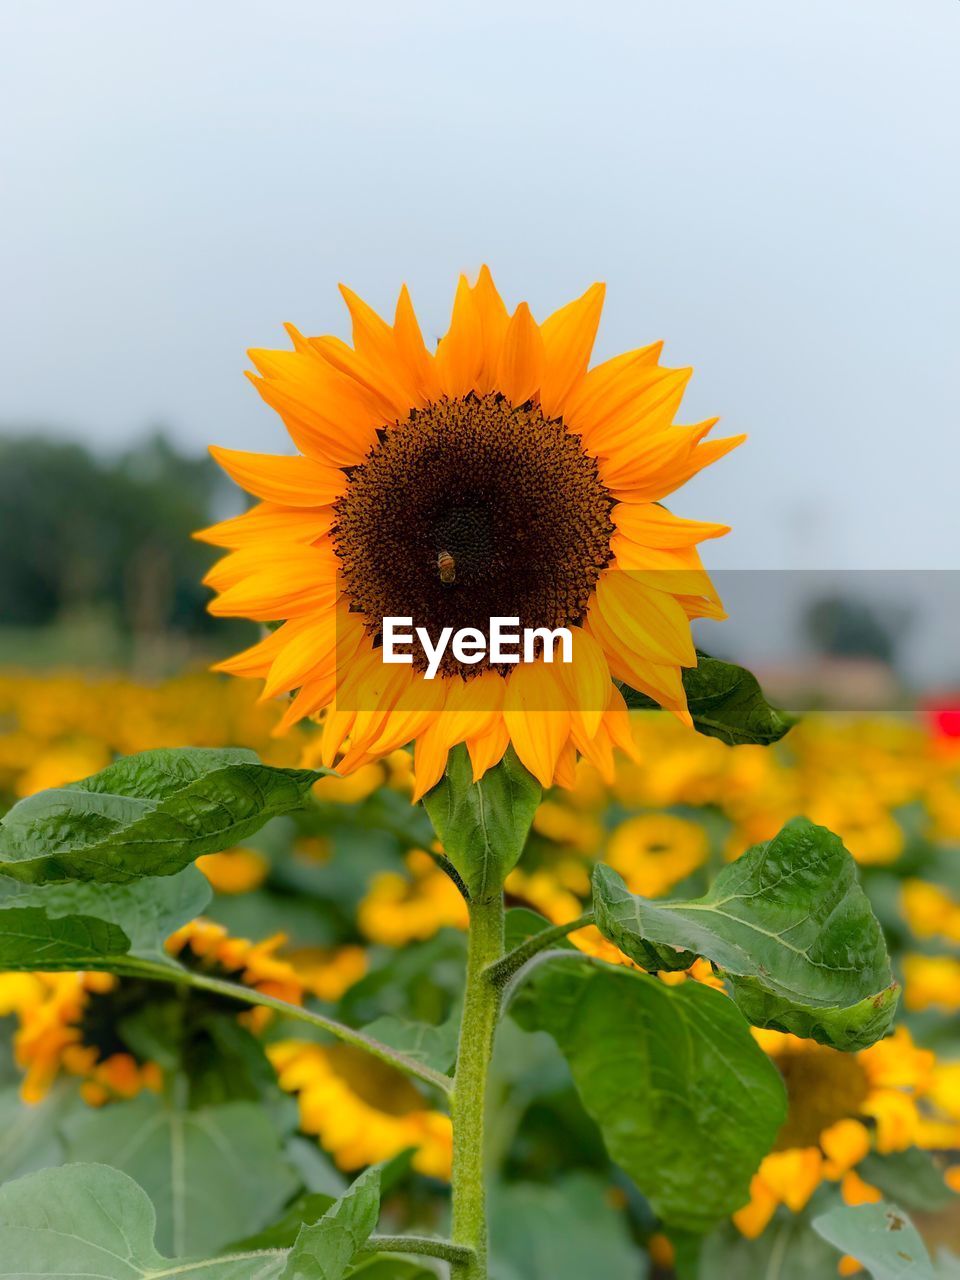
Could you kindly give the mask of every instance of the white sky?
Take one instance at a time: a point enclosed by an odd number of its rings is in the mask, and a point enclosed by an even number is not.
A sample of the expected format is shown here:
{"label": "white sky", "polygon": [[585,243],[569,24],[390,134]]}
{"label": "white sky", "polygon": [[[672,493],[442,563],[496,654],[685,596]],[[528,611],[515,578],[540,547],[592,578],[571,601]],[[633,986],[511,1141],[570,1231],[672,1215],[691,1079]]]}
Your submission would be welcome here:
{"label": "white sky", "polygon": [[672,500],[679,512],[733,523],[734,535],[709,549],[709,563],[729,567],[960,568],[957,209],[960,204],[960,1],[942,0],[579,0],[327,4],[322,0],[164,0],[5,0],[0,9],[0,423],[21,428],[43,423],[108,447],[164,422],[183,444],[278,449],[284,438],[277,421],[242,376],[246,346],[284,345],[284,319],[312,332],[348,332],[335,285],[342,278],[383,309],[406,279],[430,334],[444,329],[457,272],[487,260],[510,303],[527,296],[540,317],[599,277],[609,283],[600,355],[665,337],[667,362],[696,366],[684,417],[723,416],[718,431],[750,431],[749,443]]}

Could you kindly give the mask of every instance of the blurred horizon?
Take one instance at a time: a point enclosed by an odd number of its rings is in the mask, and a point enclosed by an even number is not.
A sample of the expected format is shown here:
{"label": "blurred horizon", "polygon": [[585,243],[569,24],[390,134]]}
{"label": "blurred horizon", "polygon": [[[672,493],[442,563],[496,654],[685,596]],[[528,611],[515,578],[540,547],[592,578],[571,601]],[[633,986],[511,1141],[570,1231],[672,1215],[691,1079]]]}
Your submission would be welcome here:
{"label": "blurred horizon", "polygon": [[946,0],[906,6],[896,0],[818,0],[793,8],[756,0],[512,5],[496,0],[475,11],[422,2],[396,9],[379,0],[355,11],[292,0],[277,22],[248,0],[145,7],[100,0],[11,2],[0,13],[0,162],[7,177],[0,264],[5,300],[0,335],[9,370],[0,398],[2,429],[35,433],[41,423],[100,452],[121,449],[161,422],[182,450],[199,457],[208,442],[271,452],[290,448],[280,422],[243,378],[248,346],[285,346],[284,320],[311,332],[349,333],[335,283],[341,278],[386,312],[406,280],[430,336],[444,331],[457,274],[488,261],[510,305],[526,296],[540,317],[600,278],[609,282],[597,358],[665,337],[665,362],[696,368],[681,419],[721,415],[720,433],[749,432],[749,442],[672,499],[683,514],[731,522],[735,532],[709,549],[712,568],[954,568],[957,542],[958,396],[950,359],[959,339],[955,238],[959,4]]}

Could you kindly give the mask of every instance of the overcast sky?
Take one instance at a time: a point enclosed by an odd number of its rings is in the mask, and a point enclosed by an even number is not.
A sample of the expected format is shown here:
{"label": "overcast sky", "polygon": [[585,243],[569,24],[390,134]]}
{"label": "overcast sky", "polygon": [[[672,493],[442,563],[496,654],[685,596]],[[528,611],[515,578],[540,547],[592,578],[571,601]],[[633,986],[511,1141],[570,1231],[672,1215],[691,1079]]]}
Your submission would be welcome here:
{"label": "overcast sky", "polygon": [[721,414],[726,432],[750,432],[748,444],[672,499],[677,511],[734,524],[734,535],[710,548],[709,563],[729,567],[958,567],[960,456],[958,212],[960,205],[960,2],[952,0],[582,0],[327,4],[322,0],[163,0],[5,0],[0,9],[0,423],[22,429],[43,424],[110,448],[161,422],[187,447],[281,448],[282,428],[243,377],[246,347],[284,345],[283,320],[312,332],[349,332],[335,286],[342,278],[384,310],[407,280],[430,334],[443,332],[457,273],[488,260],[510,305],[526,296],[540,317],[598,278],[609,284],[600,355],[665,337],[667,363],[696,366],[684,418]]}

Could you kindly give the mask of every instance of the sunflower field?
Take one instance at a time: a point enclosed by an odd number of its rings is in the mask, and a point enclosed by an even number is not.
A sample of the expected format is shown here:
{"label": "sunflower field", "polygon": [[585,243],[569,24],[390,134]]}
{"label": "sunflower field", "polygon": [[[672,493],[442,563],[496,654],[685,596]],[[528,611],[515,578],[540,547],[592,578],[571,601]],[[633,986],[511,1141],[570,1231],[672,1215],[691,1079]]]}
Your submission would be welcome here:
{"label": "sunflower field", "polygon": [[213,448],[221,467],[256,501],[195,535],[223,553],[206,574],[212,616],[257,623],[254,641],[236,655],[162,680],[65,668],[0,670],[0,1276],[262,1280],[579,1280],[591,1272],[608,1280],[791,1280],[840,1274],[921,1280],[960,1275],[960,740],[951,714],[793,715],[774,706],[750,671],[695,647],[696,623],[726,616],[697,548],[729,529],[674,513],[674,492],[744,439],[707,439],[715,421],[675,424],[690,370],[662,366],[660,343],[590,365],[605,292],[599,284],[537,324],[525,302],[509,311],[486,269],[457,287],[449,331],[428,349],[405,288],[390,324],[346,288],[353,342],[290,331],[290,350],[252,352],[257,390],[282,419],[296,452],[274,455]]}

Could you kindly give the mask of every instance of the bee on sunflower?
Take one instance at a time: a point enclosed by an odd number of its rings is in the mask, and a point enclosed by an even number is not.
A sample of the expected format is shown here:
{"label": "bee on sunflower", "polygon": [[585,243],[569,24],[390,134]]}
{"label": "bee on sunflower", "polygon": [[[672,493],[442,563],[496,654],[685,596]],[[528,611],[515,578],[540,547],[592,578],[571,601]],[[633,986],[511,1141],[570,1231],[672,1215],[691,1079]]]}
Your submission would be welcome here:
{"label": "bee on sunflower", "polygon": [[[309,717],[323,719],[322,761],[346,775],[402,746],[415,742],[415,801],[435,785],[454,746],[465,742],[477,779],[502,758],[509,743],[541,785],[571,784],[578,753],[610,776],[614,747],[634,751],[626,707],[614,680],[624,681],[689,723],[681,672],[696,664],[690,620],[724,613],[697,551],[698,543],[727,533],[727,526],[682,519],[660,504],[681,485],[744,439],[706,440],[715,419],[687,427],[673,424],[691,370],[662,367],[659,342],[589,367],[605,294],[599,283],[538,325],[525,302],[509,313],[485,267],[473,286],[461,277],[449,329],[433,352],[427,348],[405,287],[391,326],[347,288],[342,290],[353,321],[353,346],[333,337],[305,338],[291,326],[292,351],[251,351],[258,392],[281,416],[299,453],[273,456],[216,448],[211,452],[231,477],[260,501],[247,512],[196,535],[228,551],[206,578],[217,594],[211,613],[282,624],[220,669],[264,681],[265,697],[295,692],[281,727]],[[419,623],[430,636],[483,634],[497,618],[539,635],[570,631],[572,661],[496,662],[496,654],[446,648],[435,680],[421,656],[398,666],[383,662],[384,619]]]}

